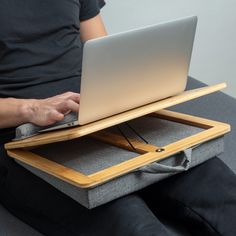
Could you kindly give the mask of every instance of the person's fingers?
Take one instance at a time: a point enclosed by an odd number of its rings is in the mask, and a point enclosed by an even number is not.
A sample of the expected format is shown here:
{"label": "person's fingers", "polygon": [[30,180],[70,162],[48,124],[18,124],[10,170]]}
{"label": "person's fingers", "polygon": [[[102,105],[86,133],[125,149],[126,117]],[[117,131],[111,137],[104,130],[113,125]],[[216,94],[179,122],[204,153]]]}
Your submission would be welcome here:
{"label": "person's fingers", "polygon": [[61,95],[62,97],[63,98],[67,100],[72,100],[77,103],[81,102],[80,101],[80,94],[71,92],[67,92]]}
{"label": "person's fingers", "polygon": [[33,123],[44,126],[45,125],[50,125],[58,121],[64,120],[64,116],[71,112],[78,112],[79,110],[79,104],[80,94],[69,92],[67,92],[67,93],[59,95],[46,99],[42,100],[38,100],[35,106],[33,120],[32,118],[32,123]]}
{"label": "person's fingers", "polygon": [[58,111],[56,110],[52,110],[50,113],[50,114],[47,119],[47,122],[51,124],[56,123],[54,122],[60,121],[64,119],[64,115]]}
{"label": "person's fingers", "polygon": [[80,103],[80,95],[78,94],[74,94],[70,96],[69,95],[68,99],[73,101],[78,104]]}
{"label": "person's fingers", "polygon": [[72,100],[69,100],[61,102],[57,108],[57,111],[63,113],[64,115],[67,114],[72,111],[74,112],[78,112],[79,110],[79,104],[75,102]]}
{"label": "person's fingers", "polygon": [[67,102],[67,106],[68,110],[70,110],[74,112],[78,112],[79,110],[79,104],[73,101],[74,100],[70,100]]}

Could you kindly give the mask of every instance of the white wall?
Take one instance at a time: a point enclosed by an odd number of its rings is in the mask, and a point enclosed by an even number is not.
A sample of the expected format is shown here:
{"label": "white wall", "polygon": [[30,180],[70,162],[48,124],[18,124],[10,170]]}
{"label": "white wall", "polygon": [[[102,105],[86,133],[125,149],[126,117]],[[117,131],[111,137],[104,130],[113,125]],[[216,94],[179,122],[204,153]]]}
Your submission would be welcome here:
{"label": "white wall", "polygon": [[114,33],[167,20],[169,20],[190,15],[197,15],[199,18],[198,27],[195,42],[190,71],[190,75],[200,80],[209,84],[214,84],[220,82],[226,81],[229,87],[224,91],[236,98],[236,0],[151,0],[107,0],[107,6],[102,10],[103,17],[109,33]]}

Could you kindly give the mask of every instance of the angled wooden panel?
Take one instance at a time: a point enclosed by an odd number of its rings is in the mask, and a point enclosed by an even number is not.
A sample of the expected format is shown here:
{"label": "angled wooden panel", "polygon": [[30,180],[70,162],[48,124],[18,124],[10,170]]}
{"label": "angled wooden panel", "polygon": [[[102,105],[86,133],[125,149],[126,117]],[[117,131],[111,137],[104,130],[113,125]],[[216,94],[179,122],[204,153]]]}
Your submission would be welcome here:
{"label": "angled wooden panel", "polygon": [[89,124],[72,128],[45,133],[23,140],[7,143],[5,146],[6,149],[11,149],[31,147],[52,143],[69,140],[81,137],[95,132],[118,124],[152,113],[162,109],[194,99],[203,96],[223,89],[226,87],[226,83],[222,83],[216,85],[204,87],[192,90],[186,91],[178,95],[137,108],[109,117]]}

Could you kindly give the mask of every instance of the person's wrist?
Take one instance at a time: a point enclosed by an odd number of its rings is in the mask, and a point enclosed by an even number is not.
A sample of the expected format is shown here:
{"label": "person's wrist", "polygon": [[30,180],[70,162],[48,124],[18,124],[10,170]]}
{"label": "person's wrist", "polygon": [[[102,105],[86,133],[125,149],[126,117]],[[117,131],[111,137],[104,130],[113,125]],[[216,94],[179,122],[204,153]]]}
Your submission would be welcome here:
{"label": "person's wrist", "polygon": [[33,118],[35,115],[35,106],[36,100],[34,99],[23,99],[20,101],[19,110],[20,115],[22,118],[22,122],[25,123],[33,123]]}

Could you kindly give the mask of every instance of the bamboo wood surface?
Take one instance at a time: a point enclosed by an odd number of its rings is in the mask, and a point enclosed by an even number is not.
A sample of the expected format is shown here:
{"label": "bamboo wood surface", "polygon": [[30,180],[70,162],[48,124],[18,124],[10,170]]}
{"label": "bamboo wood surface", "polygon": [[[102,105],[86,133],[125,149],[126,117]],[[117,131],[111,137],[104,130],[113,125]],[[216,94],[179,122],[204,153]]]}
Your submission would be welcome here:
{"label": "bamboo wood surface", "polygon": [[149,152],[127,161],[123,162],[119,164],[100,171],[96,173],[87,176],[93,179],[93,186],[100,184],[115,178],[144,166],[154,162],[162,160],[168,157],[181,151],[186,149],[214,138],[222,135],[228,132],[225,126],[221,126],[219,127],[215,127],[204,131],[196,135],[191,136],[169,145],[162,147],[165,151],[160,153],[156,152]]}
{"label": "bamboo wood surface", "polygon": [[124,149],[142,154],[148,152],[155,152],[159,147],[139,141],[135,139],[129,139],[129,140],[135,148],[135,150],[134,150],[124,137],[120,135],[105,131],[100,131],[89,135],[92,137],[103,142],[110,144],[114,146],[119,147]]}
{"label": "bamboo wood surface", "polygon": [[180,123],[205,129],[211,128],[211,127],[224,125],[228,127],[231,127],[226,123],[224,123],[219,121],[211,120],[204,118],[196,116],[186,114],[172,111],[168,110],[161,110],[150,114],[150,116],[152,116]]}
{"label": "bamboo wood surface", "polygon": [[40,134],[30,138],[24,140],[11,142],[4,145],[7,150],[21,148],[31,147],[58,142],[75,139],[95,132],[130,120],[152,113],[174,105],[178,104],[200,97],[223,89],[226,87],[226,83],[221,83],[216,85],[199,88],[187,91],[172,97],[168,98],[140,107],[109,117],[89,124],[72,128],[54,131],[47,133]]}
{"label": "bamboo wood surface", "polygon": [[[223,123],[175,112],[163,110],[155,113],[154,115],[159,116],[163,119],[171,120],[177,122],[189,124],[204,128],[204,130],[196,134],[167,145],[163,147],[164,151],[162,152],[155,152],[159,147],[153,146],[155,145],[144,144],[136,140],[133,140],[138,153],[145,153],[130,160],[118,164],[87,176],[81,173],[46,159],[31,152],[23,149],[8,150],[8,155],[25,163],[31,166],[39,169],[60,179],[82,188],[90,188],[101,184],[112,179],[135,170],[141,167],[156,161],[159,161],[181,151],[225,134],[230,131],[230,125]],[[110,133],[105,133],[102,131],[92,136],[107,143],[126,149],[129,149],[126,143],[118,135],[114,135]]]}
{"label": "bamboo wood surface", "polygon": [[38,155],[30,151],[23,149],[15,149],[13,150],[8,150],[7,152],[9,156],[13,157],[13,158],[31,166],[36,168],[67,182],[74,185],[82,188],[86,188],[88,186],[92,185],[93,183],[92,179],[85,175],[81,173],[57,163],[49,160]]}

